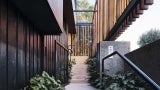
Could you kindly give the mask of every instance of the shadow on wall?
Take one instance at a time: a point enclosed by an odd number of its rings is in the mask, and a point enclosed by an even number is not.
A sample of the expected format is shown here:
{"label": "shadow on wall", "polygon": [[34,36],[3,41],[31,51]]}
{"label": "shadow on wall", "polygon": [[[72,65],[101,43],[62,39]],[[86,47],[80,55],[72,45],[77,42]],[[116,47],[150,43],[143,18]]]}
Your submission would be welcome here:
{"label": "shadow on wall", "polygon": [[126,56],[134,63],[142,70],[150,77],[158,84],[160,85],[160,78],[159,76],[160,72],[159,74],[160,68],[160,54],[159,56],[160,52],[160,40],[158,40],[154,42],[138,49],[129,53],[124,56]]}

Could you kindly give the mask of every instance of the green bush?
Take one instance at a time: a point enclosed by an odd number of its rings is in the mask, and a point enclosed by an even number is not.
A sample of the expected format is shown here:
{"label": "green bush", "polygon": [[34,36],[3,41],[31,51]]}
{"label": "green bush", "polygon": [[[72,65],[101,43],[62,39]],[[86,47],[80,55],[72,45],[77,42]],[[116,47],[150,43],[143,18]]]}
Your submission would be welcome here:
{"label": "green bush", "polygon": [[104,86],[105,90],[154,90],[153,88],[140,77],[135,73],[133,72],[124,72],[126,73],[122,72],[120,72],[112,76],[105,76],[104,79]]}
{"label": "green bush", "polygon": [[76,62],[74,58],[73,60],[69,60],[68,67],[68,72],[69,76],[68,74],[69,78],[70,80],[72,76],[71,72],[72,66],[76,64]]}
{"label": "green bush", "polygon": [[30,82],[29,86],[27,86],[22,90],[63,90],[63,88],[60,81],[58,80],[56,81],[53,76],[51,77],[44,71],[43,70],[42,76],[36,75],[36,76],[31,78],[30,81]]}
{"label": "green bush", "polygon": [[111,76],[107,75],[104,74],[103,80],[101,84],[100,81],[100,80],[98,72],[96,70],[96,58],[91,58],[87,61],[88,67],[88,71],[90,76],[89,81],[93,86],[102,90],[155,90],[139,76],[136,73],[132,72],[120,72],[116,74]]}
{"label": "green bush", "polygon": [[159,39],[160,39],[160,31],[158,30],[151,30],[147,32],[142,34],[139,39],[138,42],[137,42],[140,47],[146,45],[155,41]]}
{"label": "green bush", "polygon": [[88,61],[86,62],[88,65],[87,71],[89,72],[89,76],[90,76],[88,81],[92,84],[91,85],[95,86],[96,82],[94,81],[98,81],[99,75],[96,69],[97,69],[96,66],[97,66],[96,61],[97,60],[94,56],[93,58],[88,59]]}

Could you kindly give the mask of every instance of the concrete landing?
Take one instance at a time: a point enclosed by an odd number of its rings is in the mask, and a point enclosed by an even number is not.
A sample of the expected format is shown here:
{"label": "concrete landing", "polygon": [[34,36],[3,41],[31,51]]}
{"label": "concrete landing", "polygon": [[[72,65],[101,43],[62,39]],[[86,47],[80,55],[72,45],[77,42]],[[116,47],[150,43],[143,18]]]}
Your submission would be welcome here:
{"label": "concrete landing", "polygon": [[98,90],[96,89],[89,85],[91,84],[88,83],[71,83],[65,87],[65,90]]}
{"label": "concrete landing", "polygon": [[87,65],[85,63],[88,58],[88,56],[73,56],[70,58],[75,59],[76,63],[76,65],[73,65],[72,69],[71,73],[72,71],[72,75],[73,75],[69,85],[68,84],[65,88],[65,90],[98,90],[96,89],[89,85],[91,84],[88,83],[88,79],[89,77],[87,71]]}

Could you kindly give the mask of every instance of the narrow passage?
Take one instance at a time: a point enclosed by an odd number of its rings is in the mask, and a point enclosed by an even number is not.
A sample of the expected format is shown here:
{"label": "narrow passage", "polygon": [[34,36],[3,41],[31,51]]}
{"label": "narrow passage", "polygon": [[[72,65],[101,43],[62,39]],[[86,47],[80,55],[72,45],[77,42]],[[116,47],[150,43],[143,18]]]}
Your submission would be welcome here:
{"label": "narrow passage", "polygon": [[87,71],[87,64],[85,64],[85,63],[88,58],[88,56],[72,56],[72,60],[74,58],[76,61],[76,65],[73,65],[72,70],[72,76],[73,74],[70,84],[65,87],[65,90],[98,90],[94,88],[88,83],[88,76],[89,78]]}

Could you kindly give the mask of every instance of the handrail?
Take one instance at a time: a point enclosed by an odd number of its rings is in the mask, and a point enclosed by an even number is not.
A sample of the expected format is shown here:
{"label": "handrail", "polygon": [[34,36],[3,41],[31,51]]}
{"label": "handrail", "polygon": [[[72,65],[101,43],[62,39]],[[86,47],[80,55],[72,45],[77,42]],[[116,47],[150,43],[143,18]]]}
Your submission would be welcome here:
{"label": "handrail", "polygon": [[[68,83],[69,76],[68,71],[68,65],[69,61],[68,63],[69,60],[68,59],[69,49],[67,48],[59,42],[60,41],[55,40],[55,44],[54,49],[55,50],[54,54],[55,52],[54,57],[54,68],[55,76],[54,74],[55,78],[56,79],[60,79],[62,82],[63,83]],[[60,75],[60,78],[57,78],[57,72],[60,72],[60,73],[58,74],[62,74],[61,73],[61,69],[63,74],[64,74],[64,78],[61,78],[61,75]],[[64,63],[62,64],[56,64],[58,63]]]}
{"label": "handrail", "polygon": [[[155,89],[160,90],[160,86],[156,83],[148,76],[137,66],[130,60],[125,56],[120,54],[118,51],[116,51],[112,53],[102,59],[102,73],[100,74],[104,73],[104,61],[108,58],[116,54],[120,57],[128,64],[129,64],[129,66],[133,69],[141,76],[143,77],[141,78],[143,78],[155,88]],[[101,76],[102,76],[102,75],[101,74]]]}
{"label": "handrail", "polygon": [[67,51],[69,51],[69,49],[68,49],[59,42],[56,40],[55,39],[55,43],[59,45],[59,46],[63,48]]}

